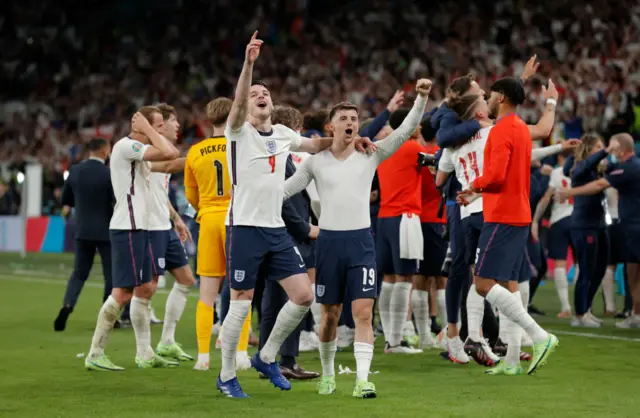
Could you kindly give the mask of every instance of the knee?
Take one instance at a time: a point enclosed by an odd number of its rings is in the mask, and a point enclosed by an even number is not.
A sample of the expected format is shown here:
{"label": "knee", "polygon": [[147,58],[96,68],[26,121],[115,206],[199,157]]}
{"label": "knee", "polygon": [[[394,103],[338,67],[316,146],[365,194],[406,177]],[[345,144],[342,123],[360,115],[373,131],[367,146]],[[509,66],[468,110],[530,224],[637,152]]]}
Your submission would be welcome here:
{"label": "knee", "polygon": [[325,312],[323,312],[322,318],[322,322],[325,327],[328,327],[332,329],[337,327],[339,320],[340,314],[338,310],[329,310]]}
{"label": "knee", "polygon": [[488,294],[491,289],[495,284],[481,280],[476,280],[476,291],[480,296],[484,297]]}
{"label": "knee", "polygon": [[133,292],[134,295],[140,298],[151,299],[155,293],[155,292],[157,288],[158,287],[154,286],[153,282],[150,282],[146,283],[141,286],[135,288]]}
{"label": "knee", "polygon": [[293,302],[301,306],[310,307],[314,300],[314,296],[312,291],[310,287],[309,289],[306,290],[297,295],[296,296],[296,300],[294,301]]}
{"label": "knee", "polygon": [[111,295],[116,301],[120,306],[121,308],[128,304],[131,300],[133,294],[131,289],[116,288],[112,290]]}
{"label": "knee", "polygon": [[359,308],[353,311],[354,322],[357,324],[371,324],[372,320],[373,313],[372,311],[372,307],[366,307],[362,308]]}

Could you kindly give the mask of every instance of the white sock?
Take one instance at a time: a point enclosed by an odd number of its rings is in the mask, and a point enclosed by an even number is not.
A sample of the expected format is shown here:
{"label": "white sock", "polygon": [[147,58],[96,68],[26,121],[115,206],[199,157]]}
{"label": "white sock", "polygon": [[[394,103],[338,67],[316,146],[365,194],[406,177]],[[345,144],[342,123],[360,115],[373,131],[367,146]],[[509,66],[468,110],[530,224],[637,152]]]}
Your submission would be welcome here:
{"label": "white sock", "polygon": [[180,319],[184,311],[187,302],[187,298],[190,288],[177,282],[175,282],[168,296],[166,303],[165,314],[161,339],[161,343],[169,345],[175,343],[175,331],[177,323]]}
{"label": "white sock", "polygon": [[102,306],[98,314],[97,322],[91,344],[91,348],[87,357],[90,359],[94,359],[104,354],[104,349],[108,341],[109,335],[118,317],[121,308],[113,296],[109,296]]}
{"label": "white sock", "polygon": [[130,307],[130,313],[131,321],[134,331],[136,342],[137,351],[136,356],[144,360],[149,360],[153,358],[155,354],[151,344],[150,312],[149,307],[150,299],[133,296]]}
{"label": "white sock", "polygon": [[316,285],[312,283],[312,288],[314,296],[314,300],[310,308],[313,319],[316,326],[319,327],[321,323],[322,311],[322,305],[316,301]]}
{"label": "white sock", "polygon": [[411,298],[411,304],[416,324],[421,341],[425,342],[431,339],[429,308],[429,295],[427,291],[414,289]]}
{"label": "white sock", "polygon": [[571,306],[569,301],[568,286],[568,281],[565,267],[556,267],[554,270],[554,278],[556,290],[560,301],[561,307],[561,311],[571,311]]}
{"label": "white sock", "polygon": [[390,326],[388,343],[393,347],[400,345],[402,338],[402,333],[405,320],[407,315],[411,290],[412,288],[412,283],[401,282],[393,284],[393,289],[391,297],[390,310]]}
{"label": "white sock", "polygon": [[334,360],[337,349],[337,339],[329,342],[320,342],[319,350],[322,367],[322,376],[335,376]]}
{"label": "white sock", "polygon": [[[467,298],[466,303],[468,326],[468,337],[475,342],[481,342],[480,332],[484,311],[484,298],[477,293],[476,285],[472,283]],[[499,327],[502,328],[502,322]]]}
{"label": "white sock", "polygon": [[605,312],[616,312],[615,299],[614,285],[615,277],[615,270],[607,269],[604,276],[602,284],[603,293],[605,301]]}
{"label": "white sock", "polygon": [[504,326],[506,329],[506,342],[508,345],[507,352],[505,358],[507,365],[512,366],[517,366],[520,362],[521,338],[521,328],[514,322],[510,320],[503,314],[501,317],[501,322],[500,326],[502,327],[504,321]]}
{"label": "white sock", "polygon": [[295,304],[291,301],[287,301],[278,314],[275,324],[269,337],[264,346],[260,351],[260,358],[267,363],[273,363],[280,348],[285,339],[291,334],[304,318],[309,311],[309,307]]}
{"label": "white sock", "polygon": [[354,356],[356,360],[357,374],[357,381],[368,381],[368,378],[374,350],[374,346],[370,344],[362,342],[354,342]]}
{"label": "white sock", "polygon": [[[220,293],[218,293],[215,300],[214,309],[215,311],[220,312],[221,310],[221,297]],[[219,318],[217,322],[221,322]]]}
{"label": "white sock", "polygon": [[446,306],[446,290],[444,289],[439,289],[436,293],[436,299],[438,311],[439,314],[442,322],[442,324],[447,324],[448,322]]}
{"label": "white sock", "polygon": [[236,376],[235,366],[235,362],[237,347],[243,325],[251,306],[251,300],[232,300],[223,324],[224,330],[221,337],[221,343],[222,365],[220,373],[220,379],[224,382],[231,380]]}
{"label": "white sock", "polygon": [[530,284],[528,279],[526,282],[524,282],[518,283],[518,291],[520,295],[523,305],[527,311],[528,307],[530,298]]}
{"label": "white sock", "polygon": [[385,341],[389,342],[390,332],[390,306],[393,288],[395,286],[392,284],[387,282],[383,282],[379,298],[378,299],[378,309],[385,337]]}
{"label": "white sock", "polygon": [[486,296],[486,300],[494,306],[498,308],[504,315],[524,329],[529,335],[535,343],[541,343],[547,341],[549,334],[537,324],[524,308],[520,297],[511,293],[500,285],[496,284],[491,289]]}

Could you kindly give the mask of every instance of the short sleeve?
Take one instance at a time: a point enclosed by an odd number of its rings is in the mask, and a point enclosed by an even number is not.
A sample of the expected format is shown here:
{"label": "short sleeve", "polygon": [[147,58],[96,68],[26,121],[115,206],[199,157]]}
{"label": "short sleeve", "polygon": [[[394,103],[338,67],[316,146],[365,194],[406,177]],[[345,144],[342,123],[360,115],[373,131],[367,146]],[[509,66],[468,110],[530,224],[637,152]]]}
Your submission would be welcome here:
{"label": "short sleeve", "polygon": [[121,154],[125,160],[134,161],[144,161],[144,155],[149,146],[138,141],[129,138],[125,138],[121,140],[122,144],[119,144],[121,148]]}
{"label": "short sleeve", "polygon": [[287,127],[286,133],[287,131],[287,137],[291,140],[290,151],[294,151],[299,150],[302,145],[302,138],[300,134],[288,128]]}
{"label": "short sleeve", "polygon": [[610,172],[605,178],[613,188],[620,190],[624,188],[628,182],[635,180],[633,179],[638,177],[632,173],[630,169],[622,166]]}
{"label": "short sleeve", "polygon": [[246,125],[250,122],[246,122],[237,130],[233,130],[228,123],[225,125],[225,129],[224,133],[226,138],[231,141],[236,141],[245,132],[247,128]]}
{"label": "short sleeve", "polygon": [[449,148],[445,148],[442,153],[442,155],[440,159],[438,169],[443,172],[450,173],[455,171],[455,165],[453,164],[452,157],[452,153]]}

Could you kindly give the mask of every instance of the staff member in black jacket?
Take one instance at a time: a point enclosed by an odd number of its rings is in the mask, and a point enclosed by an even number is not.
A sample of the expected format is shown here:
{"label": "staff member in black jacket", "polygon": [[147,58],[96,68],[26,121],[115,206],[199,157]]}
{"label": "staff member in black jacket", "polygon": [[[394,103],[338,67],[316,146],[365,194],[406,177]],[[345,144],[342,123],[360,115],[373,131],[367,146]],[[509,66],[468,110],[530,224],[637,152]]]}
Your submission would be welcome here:
{"label": "staff member in black jacket", "polygon": [[62,193],[63,214],[68,213],[71,207],[75,208],[75,239],[76,237],[74,268],[68,283],[64,298],[63,306],[54,322],[54,331],[63,331],[66,326],[67,319],[73,310],[82,289],[92,269],[96,250],[100,253],[105,283],[103,301],[111,294],[112,282],[111,248],[109,238],[109,223],[112,215],[115,202],[113,195],[109,168],[104,164],[111,153],[109,141],[95,137],[86,145],[89,152],[89,158],[83,162],[71,168],[70,172]]}
{"label": "staff member in black jacket", "polygon": [[[311,215],[310,198],[305,190],[283,202],[282,216],[288,232],[292,237],[308,270],[315,268],[315,247],[312,242],[317,238],[319,228],[309,222]],[[286,292],[275,282],[266,280],[261,306],[262,312],[260,326],[260,350],[267,340],[275,324],[277,315],[288,299]],[[299,346],[300,334],[305,320],[298,327],[284,342],[280,349],[280,366],[282,374],[289,379],[307,380],[319,377],[318,373],[305,370],[296,363],[296,358],[299,353]],[[288,107],[277,107],[274,112],[273,123],[280,123],[294,130],[302,128],[302,115],[296,109]],[[286,166],[285,179],[291,176],[297,171],[290,154]]]}

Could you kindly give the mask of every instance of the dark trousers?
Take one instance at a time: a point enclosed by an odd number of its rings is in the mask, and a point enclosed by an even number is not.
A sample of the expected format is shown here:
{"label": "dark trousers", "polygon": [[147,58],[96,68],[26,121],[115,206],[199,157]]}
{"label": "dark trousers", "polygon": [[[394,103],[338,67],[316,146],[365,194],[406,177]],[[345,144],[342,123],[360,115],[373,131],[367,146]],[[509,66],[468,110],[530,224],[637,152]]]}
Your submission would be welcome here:
{"label": "dark trousers", "polygon": [[76,304],[80,294],[89,275],[93,266],[96,250],[100,253],[101,262],[102,266],[105,284],[103,298],[103,303],[112,292],[112,278],[111,247],[109,241],[104,241],[82,240],[76,240],[74,264],[74,269],[69,280],[64,297],[64,305],[73,308]]}
{"label": "dark trousers", "polygon": [[457,205],[447,205],[447,212],[446,212],[449,229],[450,246],[452,257],[446,288],[446,306],[448,322],[453,324],[457,323],[459,313],[461,306],[465,304],[465,299],[462,298],[465,291],[470,287],[471,279],[469,268],[466,258],[466,254],[465,235],[460,217],[460,207]]}
{"label": "dark trousers", "polygon": [[608,243],[607,230],[604,228],[596,229],[571,229],[571,236],[572,242],[576,252],[576,257],[579,268],[579,272],[575,287],[574,299],[575,309],[575,314],[579,316],[584,315],[591,307],[594,298],[598,290],[605,272],[608,261]]}
{"label": "dark trousers", "polygon": [[[261,306],[262,311],[260,323],[260,334],[259,347],[262,348],[268,339],[276,321],[277,316],[279,312],[288,300],[287,294],[277,282],[273,281],[268,281],[265,283]],[[294,331],[289,335],[280,348],[280,356],[298,357],[299,352],[299,346],[300,334],[305,322],[303,320]]]}

